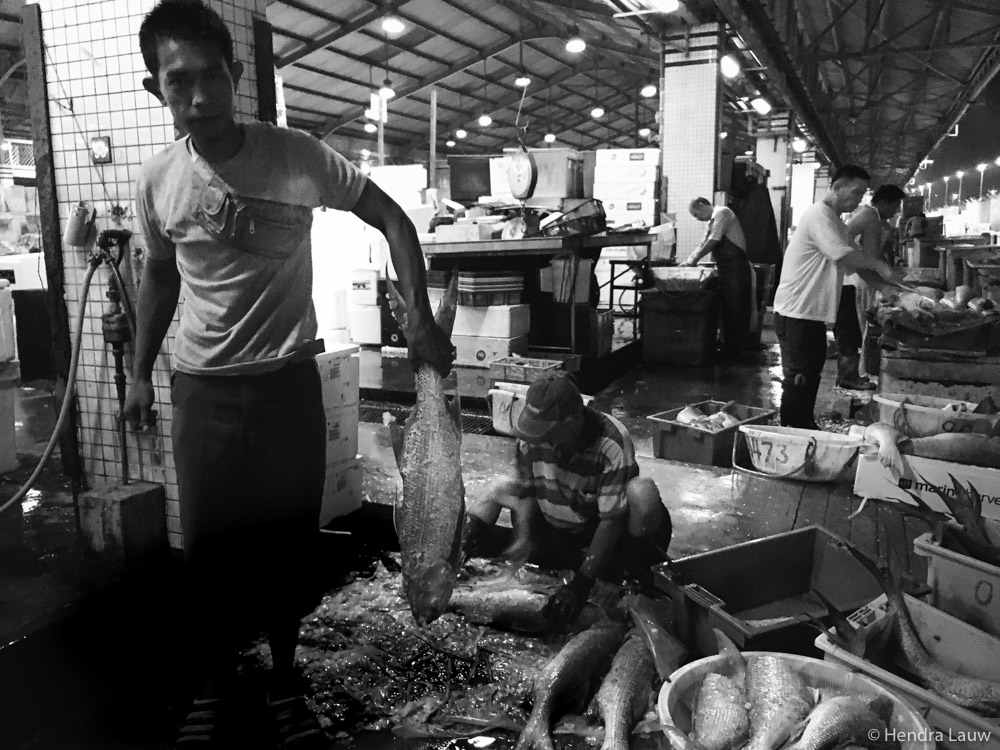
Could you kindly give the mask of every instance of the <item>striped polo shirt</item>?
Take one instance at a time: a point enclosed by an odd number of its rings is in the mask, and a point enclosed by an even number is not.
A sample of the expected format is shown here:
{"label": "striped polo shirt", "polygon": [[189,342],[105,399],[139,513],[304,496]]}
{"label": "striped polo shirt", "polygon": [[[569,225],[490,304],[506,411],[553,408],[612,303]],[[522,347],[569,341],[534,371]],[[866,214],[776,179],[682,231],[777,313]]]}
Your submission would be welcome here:
{"label": "striped polo shirt", "polygon": [[553,526],[570,531],[592,530],[601,519],[622,516],[627,510],[625,491],[627,483],[639,473],[632,441],[625,427],[615,418],[586,407],[583,431],[578,445],[569,450],[558,451],[549,443],[532,444],[519,440],[517,446],[517,464],[522,487],[522,496],[534,496],[546,520]]}

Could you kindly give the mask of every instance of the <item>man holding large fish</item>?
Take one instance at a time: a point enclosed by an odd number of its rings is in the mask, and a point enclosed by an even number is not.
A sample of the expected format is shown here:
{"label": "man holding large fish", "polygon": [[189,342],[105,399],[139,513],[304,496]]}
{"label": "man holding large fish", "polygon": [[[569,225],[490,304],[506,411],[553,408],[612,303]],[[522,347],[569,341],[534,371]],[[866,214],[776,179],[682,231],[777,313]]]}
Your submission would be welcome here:
{"label": "man holding large fish", "polygon": [[671,520],[653,480],[640,476],[629,431],[615,418],[585,406],[578,388],[567,374],[548,376],[533,383],[525,395],[525,405],[515,427],[518,477],[496,481],[488,493],[468,509],[465,546],[467,553],[488,553],[502,535],[493,532],[502,507],[510,509],[516,542],[504,553],[507,557],[534,562],[545,567],[574,570],[570,580],[551,596],[546,611],[554,627],[573,620],[583,607],[596,578],[635,571],[641,573],[664,558],[672,533]]}

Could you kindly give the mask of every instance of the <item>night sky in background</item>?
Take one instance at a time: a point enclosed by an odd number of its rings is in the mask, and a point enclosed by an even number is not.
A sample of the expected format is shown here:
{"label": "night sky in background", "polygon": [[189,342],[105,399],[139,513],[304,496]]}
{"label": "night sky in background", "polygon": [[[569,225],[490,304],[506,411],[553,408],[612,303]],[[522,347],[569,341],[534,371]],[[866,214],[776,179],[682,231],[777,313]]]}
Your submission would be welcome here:
{"label": "night sky in background", "polygon": [[915,176],[917,185],[932,181],[932,197],[930,204],[931,209],[941,207],[944,196],[944,176],[949,174],[948,193],[958,193],[958,180],[955,175],[958,170],[964,170],[962,196],[966,199],[979,197],[980,173],[975,169],[979,163],[987,163],[983,181],[984,194],[992,189],[1000,190],[1000,167],[994,162],[1000,155],[1000,76],[996,76],[982,93],[976,103],[971,105],[959,123],[959,135],[955,137],[946,137],[933,153],[927,156],[935,162],[924,170],[919,170]]}

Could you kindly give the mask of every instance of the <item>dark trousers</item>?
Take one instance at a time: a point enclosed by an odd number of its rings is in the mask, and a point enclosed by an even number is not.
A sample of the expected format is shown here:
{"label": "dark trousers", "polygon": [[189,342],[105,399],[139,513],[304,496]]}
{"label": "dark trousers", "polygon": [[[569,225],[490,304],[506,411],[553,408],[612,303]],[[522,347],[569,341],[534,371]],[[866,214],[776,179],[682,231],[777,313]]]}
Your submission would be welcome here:
{"label": "dark trousers", "polygon": [[858,356],[862,343],[862,334],[858,318],[856,299],[856,287],[843,285],[835,324],[833,331],[840,355],[854,357]]}
{"label": "dark trousers", "polygon": [[714,253],[719,278],[723,339],[723,351],[729,355],[738,354],[740,350],[747,347],[753,301],[751,299],[752,284],[751,275],[753,271],[745,253],[727,240],[723,241]]}
{"label": "dark trousers", "polygon": [[827,347],[826,340],[826,326],[823,322],[798,319],[775,315],[775,330],[780,346],[783,374],[780,419],[782,426],[810,429],[815,427],[814,410],[823,367],[826,360]]}
{"label": "dark trousers", "polygon": [[172,381],[172,441],[176,466],[194,651],[202,658],[217,662],[246,638],[294,623],[314,607],[319,595],[308,584],[319,539],[318,521],[325,476],[325,423],[319,374],[313,360],[286,366],[277,372],[254,376],[195,376],[175,372]]}

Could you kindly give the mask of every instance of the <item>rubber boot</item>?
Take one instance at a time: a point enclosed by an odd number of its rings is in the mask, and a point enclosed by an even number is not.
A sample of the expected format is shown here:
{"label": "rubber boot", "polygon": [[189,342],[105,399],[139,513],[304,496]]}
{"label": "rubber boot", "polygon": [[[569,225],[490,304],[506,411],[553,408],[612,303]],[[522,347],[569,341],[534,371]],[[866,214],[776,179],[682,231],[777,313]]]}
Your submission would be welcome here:
{"label": "rubber boot", "polygon": [[782,395],[780,407],[780,425],[789,427],[814,430],[818,429],[814,415],[816,397],[818,392],[819,378],[815,377],[810,378],[800,373],[790,377],[786,377],[783,381]]}
{"label": "rubber boot", "polygon": [[860,377],[858,369],[860,362],[860,356],[857,354],[848,355],[840,354],[838,357],[838,374],[836,384],[838,387],[855,390],[874,390],[876,386],[867,379]]}

